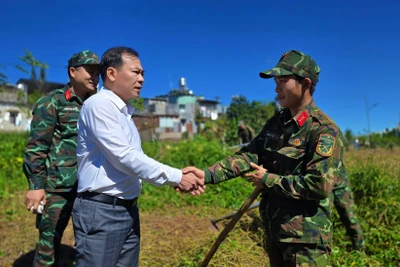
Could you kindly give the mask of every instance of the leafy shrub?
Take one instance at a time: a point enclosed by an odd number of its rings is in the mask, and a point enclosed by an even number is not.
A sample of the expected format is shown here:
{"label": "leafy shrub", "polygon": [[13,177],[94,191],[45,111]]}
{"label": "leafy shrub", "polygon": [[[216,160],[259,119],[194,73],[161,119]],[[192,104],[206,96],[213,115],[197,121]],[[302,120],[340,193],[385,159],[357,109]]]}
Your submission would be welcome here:
{"label": "leafy shrub", "polygon": [[0,198],[8,194],[27,188],[27,181],[23,173],[22,169],[23,155],[28,135],[27,133],[0,133]]}
{"label": "leafy shrub", "polygon": [[336,266],[399,266],[400,262],[400,227],[398,223],[400,216],[400,185],[399,181],[400,177],[400,169],[398,165],[400,158],[398,151],[394,151],[378,149],[379,150],[371,150],[351,151],[347,157],[347,163],[348,171],[355,199],[357,214],[364,232],[366,244],[366,253],[361,253],[356,251],[348,252],[350,241],[345,235],[344,229],[338,220],[338,216],[335,216],[336,222],[334,232],[335,245],[333,253],[333,259]]}

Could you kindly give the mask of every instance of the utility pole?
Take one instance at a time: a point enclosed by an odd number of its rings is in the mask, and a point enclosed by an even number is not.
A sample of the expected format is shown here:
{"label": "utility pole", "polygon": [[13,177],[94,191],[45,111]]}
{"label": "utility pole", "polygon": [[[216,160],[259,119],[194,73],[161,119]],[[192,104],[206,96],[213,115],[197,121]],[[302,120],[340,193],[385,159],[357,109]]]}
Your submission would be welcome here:
{"label": "utility pole", "polygon": [[377,106],[380,103],[374,103],[374,104],[370,106],[368,104],[368,100],[366,96],[365,98],[366,108],[367,124],[368,128],[367,129],[368,133],[367,134],[367,138],[368,146],[370,146],[370,125],[369,112],[372,108]]}
{"label": "utility pole", "polygon": [[397,137],[400,138],[400,114],[399,112],[399,117],[397,129]]}

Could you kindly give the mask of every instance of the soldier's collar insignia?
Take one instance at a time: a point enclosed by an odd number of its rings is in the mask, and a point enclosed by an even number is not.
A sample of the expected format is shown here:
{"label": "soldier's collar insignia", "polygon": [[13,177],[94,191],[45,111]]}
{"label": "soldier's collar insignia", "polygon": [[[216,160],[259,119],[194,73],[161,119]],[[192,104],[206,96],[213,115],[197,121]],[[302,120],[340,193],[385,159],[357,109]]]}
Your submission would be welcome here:
{"label": "soldier's collar insignia", "polygon": [[72,98],[71,89],[67,89],[65,93],[65,96],[66,100],[70,100]]}
{"label": "soldier's collar insignia", "polygon": [[308,113],[305,111],[303,111],[297,118],[296,120],[300,128],[301,126],[302,128],[303,123],[304,124],[308,117]]}
{"label": "soldier's collar insignia", "polygon": [[323,157],[330,157],[333,153],[335,145],[335,137],[329,134],[321,134],[318,141],[316,148],[316,152]]}
{"label": "soldier's collar insignia", "polygon": [[302,142],[299,138],[294,138],[296,139],[291,139],[287,142],[291,145],[295,146],[299,146],[303,143]]}

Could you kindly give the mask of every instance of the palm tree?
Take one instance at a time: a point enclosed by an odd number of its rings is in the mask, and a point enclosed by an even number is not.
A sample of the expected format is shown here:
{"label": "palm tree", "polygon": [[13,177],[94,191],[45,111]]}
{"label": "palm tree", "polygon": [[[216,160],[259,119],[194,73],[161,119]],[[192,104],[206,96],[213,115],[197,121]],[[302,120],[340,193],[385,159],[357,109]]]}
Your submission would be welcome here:
{"label": "palm tree", "polygon": [[[0,72],[0,87],[5,84],[7,83],[8,79],[7,75],[4,74]],[[4,68],[4,66],[0,64],[0,68]]]}
{"label": "palm tree", "polygon": [[[34,90],[38,90],[43,93],[43,88],[46,82],[46,71],[49,67],[46,63],[36,60],[35,58],[29,50],[25,49],[25,52],[27,54],[18,58],[30,67],[30,71],[29,71],[21,66],[19,65],[14,66],[19,70],[27,74],[31,73],[30,74],[30,79],[35,82],[37,88],[34,88]],[[39,67],[39,75],[37,75],[37,70]]]}

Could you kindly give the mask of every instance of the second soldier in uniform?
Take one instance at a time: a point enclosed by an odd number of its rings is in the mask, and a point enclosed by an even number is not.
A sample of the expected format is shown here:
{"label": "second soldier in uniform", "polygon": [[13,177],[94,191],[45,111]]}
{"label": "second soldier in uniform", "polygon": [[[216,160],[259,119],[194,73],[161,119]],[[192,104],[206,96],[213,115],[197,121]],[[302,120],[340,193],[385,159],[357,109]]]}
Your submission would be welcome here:
{"label": "second soldier in uniform", "polygon": [[71,216],[72,207],[75,199],[77,186],[76,182],[77,164],[76,154],[77,140],[77,121],[82,104],[88,97],[96,92],[99,78],[99,59],[92,51],[86,50],[73,55],[68,62],[68,73],[70,81],[64,88],[56,89],[38,100],[34,109],[29,137],[24,156],[23,170],[29,182],[29,190],[26,195],[25,200],[26,208],[36,214],[40,201],[45,205],[43,213],[38,222],[39,238],[37,245],[33,266],[56,266],[59,259],[61,238]]}

